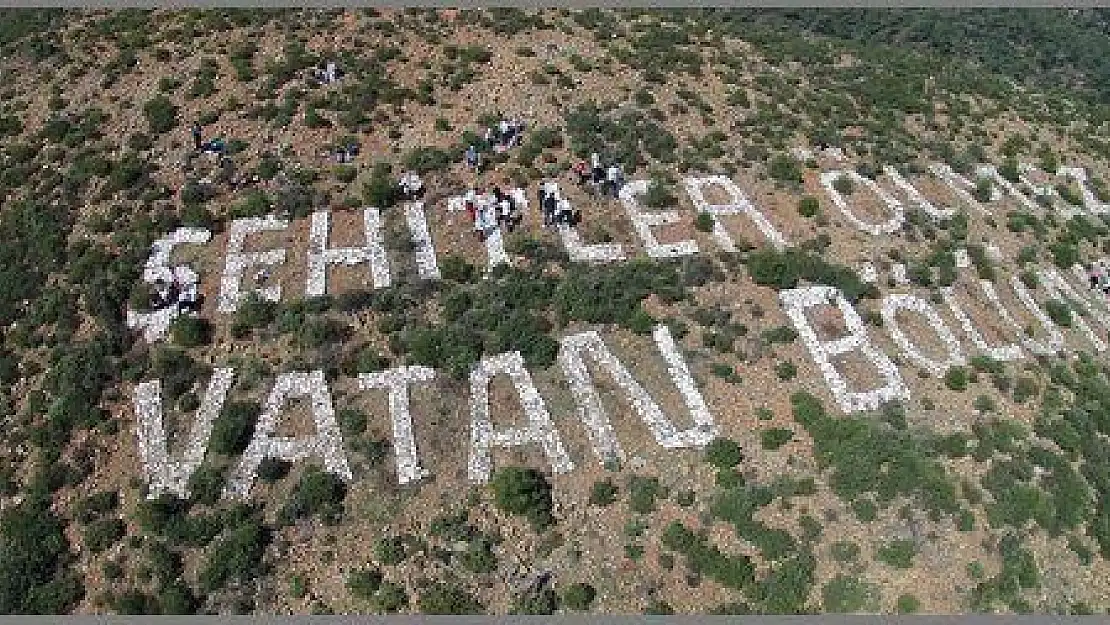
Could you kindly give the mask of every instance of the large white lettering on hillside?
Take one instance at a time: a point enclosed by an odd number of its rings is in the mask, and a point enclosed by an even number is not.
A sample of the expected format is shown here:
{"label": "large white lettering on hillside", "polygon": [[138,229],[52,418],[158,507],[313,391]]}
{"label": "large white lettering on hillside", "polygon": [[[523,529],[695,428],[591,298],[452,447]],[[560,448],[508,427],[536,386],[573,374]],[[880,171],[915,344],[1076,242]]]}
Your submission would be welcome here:
{"label": "large white lettering on hillside", "polygon": [[172,494],[182,498],[188,497],[188,481],[202,462],[208,445],[214,421],[221,411],[233,379],[233,370],[229,368],[216,368],[192,424],[180,459],[173,459],[168,449],[168,444],[163,416],[160,380],[146,382],[135,386],[133,402],[136,415],[136,435],[144,473],[148,482],[148,497],[155,498],[162,494]]}
{"label": "large white lettering on hillside", "polygon": [[[471,400],[471,446],[468,467],[468,476],[471,482],[484,483],[489,480],[492,462],[491,451],[493,447],[506,448],[536,444],[545,452],[554,473],[565,473],[574,469],[574,465],[566,451],[543,400],[524,365],[523,356],[518,352],[510,352],[483,359],[470,373]],[[498,431],[494,427],[490,413],[489,387],[493,378],[500,374],[506,374],[516,391],[527,420],[527,425]]]}
{"label": "large white lettering on hillside", "polygon": [[680,431],[647,392],[608,348],[597,332],[589,331],[562,338],[558,359],[566,375],[582,421],[586,427],[596,454],[603,463],[611,459],[624,459],[625,455],[605,410],[585,362],[585,356],[590,357],[616,384],[625,394],[632,408],[648,427],[656,441],[664,448],[700,447],[709,443],[718,435],[718,428],[704,400],[666,326],[655,327],[654,338],[668,367],[668,373],[677,386],[692,417],[693,427]]}
{"label": "large white lettering on hillside", "polygon": [[[285,262],[286,252],[284,248],[244,254],[243,250],[247,236],[267,231],[279,231],[288,228],[289,222],[271,215],[263,218],[246,218],[232,221],[228,227],[227,249],[218,305],[218,311],[222,313],[232,313],[236,311],[241,300],[246,294],[242,292],[240,287],[244,271],[253,266],[279,265]],[[281,291],[280,285],[275,284],[257,289],[259,296],[274,303],[280,301]]]}
{"label": "large white lettering on hillside", "polygon": [[[722,249],[729,252],[736,251],[735,241],[722,223],[721,217],[742,214],[748,216],[763,235],[774,247],[781,249],[787,245],[785,238],[773,225],[752,203],[735,182],[724,176],[710,176],[708,177],[688,177],[684,179],[684,184],[697,212],[709,214],[713,220],[712,235]],[[718,187],[730,197],[726,204],[709,204],[703,192],[706,187]]]}
{"label": "large white lettering on hillside", "polygon": [[330,211],[323,210],[314,212],[311,219],[307,256],[306,297],[323,296],[326,292],[327,265],[332,264],[355,265],[368,262],[370,266],[370,274],[374,288],[389,287],[391,280],[389,264],[381,230],[381,218],[379,210],[373,207],[367,207],[363,211],[365,246],[361,247],[335,248],[328,248]]}
{"label": "large white lettering on hillside", "polygon": [[636,197],[648,192],[650,182],[646,180],[633,180],[620,189],[619,196],[649,256],[653,258],[673,258],[694,254],[699,251],[697,242],[689,240],[666,244],[660,243],[651,228],[681,222],[681,217],[677,210],[647,211],[640,207]]}
{"label": "large white lettering on hillside", "polygon": [[[814,360],[820,369],[835,399],[842,410],[847,413],[877,409],[885,402],[909,398],[909,392],[896,366],[887,355],[873,345],[868,337],[863,320],[839,290],[830,286],[810,286],[780,292],[780,298],[788,315]],[[847,382],[833,363],[833,358],[853,352],[859,353],[877,369],[884,385],[867,391],[850,391]],[[848,331],[847,335],[831,341],[821,341],[806,315],[807,309],[819,306],[830,306],[835,304],[839,310]]]}
{"label": "large white lettering on hillside", "polygon": [[[286,373],[279,376],[264,405],[263,412],[257,423],[253,437],[228,482],[224,495],[230,498],[242,498],[248,495],[254,482],[259,465],[268,457],[294,462],[313,457],[320,458],[325,470],[347,481],[352,478],[340,431],[336,421],[331,397],[322,369],[305,373]],[[288,398],[308,397],[316,434],[303,437],[281,437],[273,436]]]}

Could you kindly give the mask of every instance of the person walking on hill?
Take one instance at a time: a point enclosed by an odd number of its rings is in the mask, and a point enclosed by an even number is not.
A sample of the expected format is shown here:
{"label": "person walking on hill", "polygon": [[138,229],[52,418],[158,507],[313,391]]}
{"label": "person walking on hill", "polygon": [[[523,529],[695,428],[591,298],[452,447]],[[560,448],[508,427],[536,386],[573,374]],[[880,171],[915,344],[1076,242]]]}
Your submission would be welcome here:
{"label": "person walking on hill", "polygon": [[199,123],[194,123],[192,130],[192,136],[194,144],[194,148],[196,151],[200,151],[202,147],[202,131],[201,127]]}

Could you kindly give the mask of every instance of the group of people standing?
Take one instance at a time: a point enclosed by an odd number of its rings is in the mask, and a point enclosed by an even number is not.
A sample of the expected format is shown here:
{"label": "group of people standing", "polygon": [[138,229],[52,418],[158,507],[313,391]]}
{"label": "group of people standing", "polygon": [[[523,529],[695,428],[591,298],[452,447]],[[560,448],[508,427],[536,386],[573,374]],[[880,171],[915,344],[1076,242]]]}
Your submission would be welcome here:
{"label": "group of people standing", "polygon": [[521,211],[513,197],[495,186],[488,193],[483,190],[470,189],[464,197],[464,207],[473,225],[475,233],[480,240],[484,240],[494,229],[503,226],[511,233],[522,220]]}
{"label": "group of people standing", "polygon": [[607,167],[603,165],[600,155],[596,152],[591,155],[591,161],[589,165],[584,161],[579,161],[573,166],[572,170],[581,186],[592,185],[593,188],[601,191],[606,195],[617,197],[624,185],[624,172],[617,163],[610,163]]}

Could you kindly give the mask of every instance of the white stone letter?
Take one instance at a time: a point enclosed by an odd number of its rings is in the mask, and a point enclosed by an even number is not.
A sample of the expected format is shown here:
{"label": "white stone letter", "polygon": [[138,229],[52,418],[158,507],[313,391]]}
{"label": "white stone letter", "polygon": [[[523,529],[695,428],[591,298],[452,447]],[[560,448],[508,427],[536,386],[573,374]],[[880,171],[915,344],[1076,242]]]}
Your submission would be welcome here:
{"label": "white stone letter", "polygon": [[[278,265],[284,263],[286,256],[286,249],[275,249],[262,252],[244,253],[243,248],[247,235],[268,231],[277,231],[286,229],[289,225],[288,221],[278,219],[273,215],[262,218],[245,218],[232,221],[228,227],[227,249],[224,270],[221,280],[218,309],[222,313],[232,313],[236,311],[239,303],[245,294],[239,289],[244,271],[251,266],[264,265]],[[278,284],[256,290],[263,299],[275,302],[280,301],[281,289]]]}
{"label": "white stone letter", "polygon": [[214,421],[221,411],[233,379],[234,370],[230,368],[216,368],[190,429],[184,452],[180,459],[173,459],[169,452],[163,418],[160,381],[143,382],[135,388],[133,399],[136,415],[136,431],[143,468],[149,487],[149,499],[164,493],[172,494],[187,499],[189,479],[202,462],[207,448]]}
{"label": "white stone letter", "polygon": [[603,463],[611,459],[623,460],[625,455],[601,402],[600,396],[586,365],[585,356],[590,357],[616,384],[624,393],[633,409],[648,427],[658,444],[667,449],[705,446],[717,436],[718,429],[666,326],[657,326],[653,336],[668,366],[668,371],[678,387],[689,410],[694,424],[687,430],[679,431],[653,399],[609,349],[595,330],[563,337],[558,358],[568,380],[581,419],[587,430],[596,453]]}
{"label": "white stone letter", "polygon": [[327,265],[332,264],[354,265],[369,262],[371,277],[374,288],[389,287],[391,279],[388,259],[381,232],[381,219],[379,209],[367,206],[364,210],[364,230],[366,243],[365,247],[337,248],[328,248],[330,211],[324,210],[314,212],[311,220],[307,256],[306,297],[323,296],[326,292]]}
{"label": "white stone letter", "polygon": [[[851,223],[860,230],[874,236],[882,236],[896,232],[904,225],[904,210],[900,202],[880,187],[875,181],[865,177],[854,171],[836,170],[822,173],[820,177],[820,182],[834,203]],[[877,195],[884,204],[890,209],[892,216],[885,222],[878,224],[864,222],[852,212],[845,197],[835,188],[834,182],[842,176],[846,176],[856,187],[865,187]]]}
{"label": "white stone letter", "polygon": [[[325,470],[347,481],[353,478],[343,446],[342,436],[336,421],[331,397],[322,369],[305,373],[288,373],[280,375],[266,401],[250,442],[225,489],[225,498],[244,498],[249,494],[258,468],[264,458],[270,457],[293,462],[315,456],[322,459]],[[289,397],[309,397],[316,431],[315,435],[295,438],[274,436],[283,409]]]}
{"label": "white stone letter", "polygon": [[[188,265],[169,266],[170,258],[174,247],[183,244],[204,244],[210,241],[211,233],[208,229],[183,227],[154,242],[151,253],[146,263],[142,278],[145,283],[152,285],[162,282],[168,284],[173,282],[177,278],[186,285],[195,285],[200,277]],[[152,343],[161,340],[165,335],[171,323],[180,313],[179,308],[173,304],[151,312],[135,312],[129,308],[126,312],[126,323],[129,328],[142,330],[145,340]]]}
{"label": "white stone letter", "polygon": [[[883,299],[881,311],[884,323],[895,343],[900,347],[907,357],[937,377],[942,377],[950,367],[966,364],[958,339],[945,323],[937,311],[925,300],[917,296],[906,294],[890,294]],[[922,353],[898,324],[897,313],[901,310],[910,311],[921,315],[943,344],[949,356],[941,362],[928,358]]]}
{"label": "white stone letter", "polygon": [[[909,391],[895,365],[887,355],[873,346],[868,336],[863,320],[839,290],[830,286],[810,286],[780,292],[780,298],[788,315],[821,371],[835,399],[842,410],[848,413],[877,409],[885,402],[909,398]],[[884,386],[866,391],[849,391],[847,382],[834,365],[833,357],[857,351],[876,367],[884,381]],[[848,330],[847,335],[834,340],[821,342],[805,314],[807,308],[835,303],[840,311]]]}
{"label": "white stone letter", "polygon": [[[785,238],[763,214],[759,212],[735,182],[724,176],[710,176],[708,177],[688,177],[684,179],[684,184],[697,212],[708,213],[713,219],[713,228],[712,235],[722,249],[730,252],[736,250],[734,240],[721,221],[722,216],[743,214],[749,217],[766,239],[777,249],[783,249],[787,244]],[[710,205],[704,196],[704,187],[717,186],[730,196],[727,204],[717,205]]]}
{"label": "white stone letter", "polygon": [[938,208],[929,201],[892,166],[886,165],[883,172],[891,179],[894,184],[908,199],[914,205],[931,218],[938,221],[948,220],[956,214],[956,210],[950,207]]}
{"label": "white stone letter", "polygon": [[427,280],[440,279],[440,274],[437,263],[436,254],[429,228],[426,219],[423,202],[412,202],[405,205],[405,214],[408,227],[410,232],[416,258],[416,264],[419,278]]}
{"label": "white stone letter", "polygon": [[420,466],[409,406],[409,386],[434,379],[435,371],[430,368],[418,366],[406,366],[375,373],[365,373],[358,376],[360,388],[366,390],[377,388],[384,388],[388,390],[388,398],[393,434],[393,444],[396,460],[398,481],[402,485],[421,480],[431,474]]}
{"label": "white stone letter", "polygon": [[[468,467],[469,481],[476,483],[488,482],[491,471],[491,448],[496,447],[516,447],[537,443],[543,450],[556,473],[566,473],[574,469],[574,465],[566,451],[545,404],[524,364],[523,356],[518,352],[510,352],[483,359],[470,373],[471,399],[471,446]],[[492,379],[499,374],[507,374],[516,390],[528,422],[526,426],[495,431],[490,414],[489,386]]]}
{"label": "white stone letter", "polygon": [[646,193],[649,187],[649,181],[640,179],[628,182],[620,191],[620,198],[649,256],[655,258],[669,258],[685,256],[698,253],[697,241],[689,240],[666,244],[659,243],[654,234],[652,228],[682,221],[677,210],[655,211],[645,211],[639,205],[636,196]]}

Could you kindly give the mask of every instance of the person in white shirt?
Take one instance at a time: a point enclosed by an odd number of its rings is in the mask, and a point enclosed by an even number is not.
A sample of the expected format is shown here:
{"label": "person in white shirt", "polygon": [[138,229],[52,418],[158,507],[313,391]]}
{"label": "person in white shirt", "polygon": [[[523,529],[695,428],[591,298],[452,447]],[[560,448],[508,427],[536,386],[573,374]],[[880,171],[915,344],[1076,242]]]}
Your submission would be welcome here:
{"label": "person in white shirt", "polygon": [[607,178],[608,186],[614,197],[618,197],[620,189],[623,185],[623,176],[619,166],[613,163],[608,169]]}

